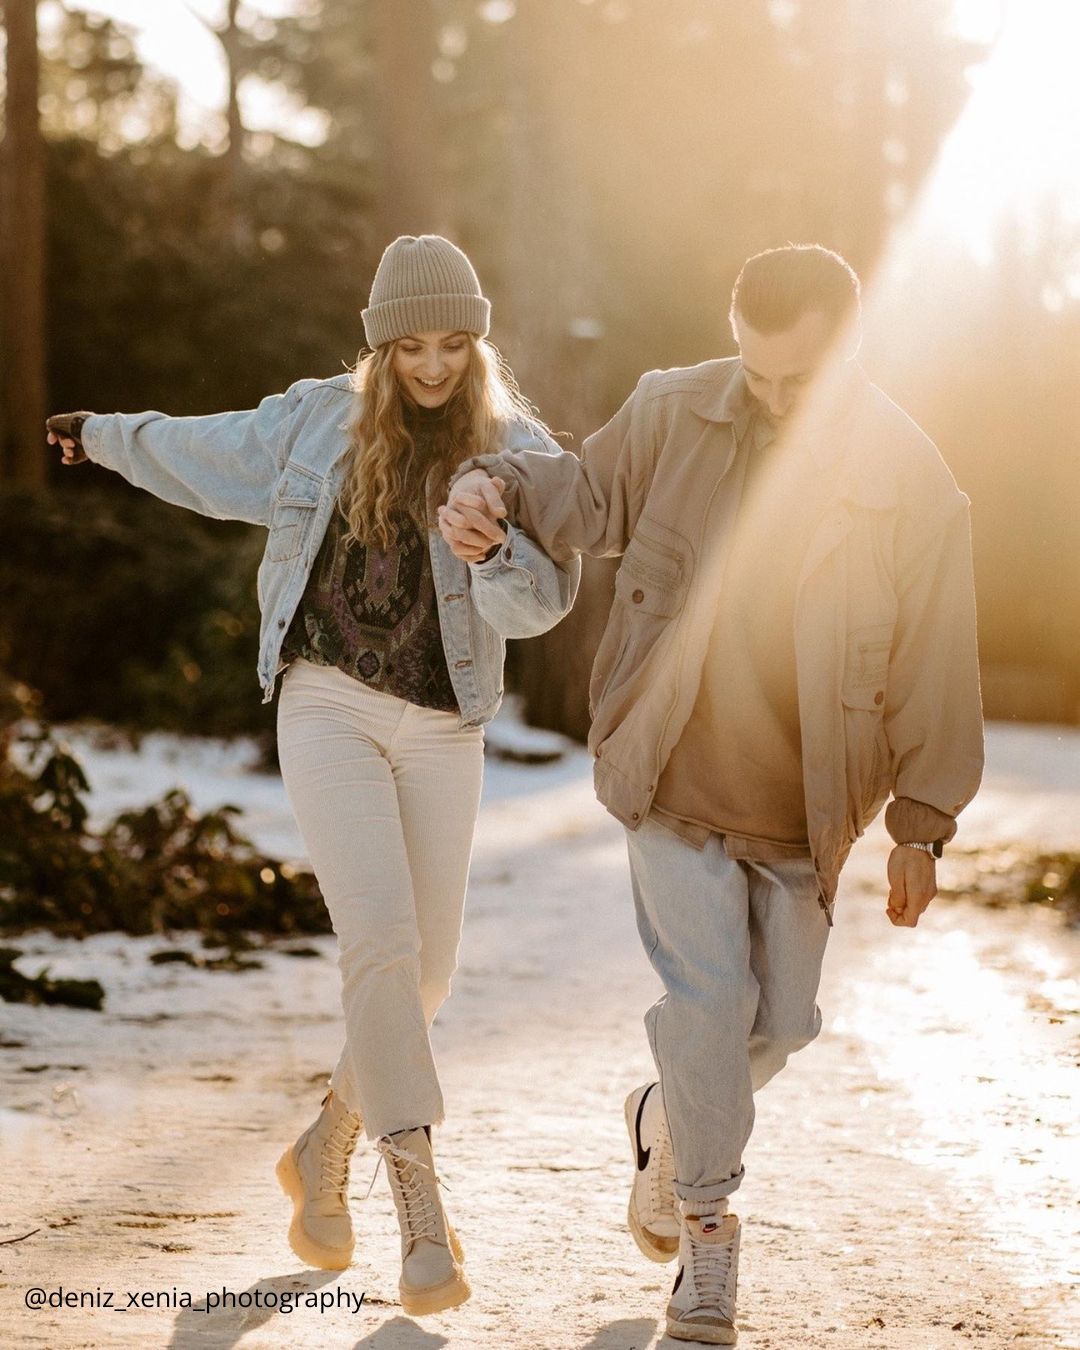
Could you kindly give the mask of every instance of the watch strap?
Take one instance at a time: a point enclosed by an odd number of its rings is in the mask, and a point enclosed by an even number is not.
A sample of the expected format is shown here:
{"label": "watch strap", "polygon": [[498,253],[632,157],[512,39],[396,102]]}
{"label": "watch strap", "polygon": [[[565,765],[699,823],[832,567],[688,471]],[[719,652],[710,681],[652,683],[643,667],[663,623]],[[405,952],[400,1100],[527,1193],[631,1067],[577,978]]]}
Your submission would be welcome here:
{"label": "watch strap", "polygon": [[932,842],[918,841],[902,841],[899,846],[911,848],[924,852],[936,858],[941,858],[943,851],[943,847],[941,839]]}

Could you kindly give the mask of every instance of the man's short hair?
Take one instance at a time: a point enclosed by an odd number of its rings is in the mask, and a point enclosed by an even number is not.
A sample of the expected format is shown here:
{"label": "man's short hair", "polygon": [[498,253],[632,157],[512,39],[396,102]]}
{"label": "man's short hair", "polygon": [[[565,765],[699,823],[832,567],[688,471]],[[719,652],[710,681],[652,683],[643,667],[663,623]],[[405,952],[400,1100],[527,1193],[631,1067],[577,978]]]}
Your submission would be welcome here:
{"label": "man's short hair", "polygon": [[754,255],[745,262],[734,285],[729,316],[733,326],[737,312],[748,325],[764,335],[787,331],[807,312],[821,312],[838,328],[858,317],[860,310],[860,282],[854,270],[840,254],[817,244],[799,244],[770,249]]}

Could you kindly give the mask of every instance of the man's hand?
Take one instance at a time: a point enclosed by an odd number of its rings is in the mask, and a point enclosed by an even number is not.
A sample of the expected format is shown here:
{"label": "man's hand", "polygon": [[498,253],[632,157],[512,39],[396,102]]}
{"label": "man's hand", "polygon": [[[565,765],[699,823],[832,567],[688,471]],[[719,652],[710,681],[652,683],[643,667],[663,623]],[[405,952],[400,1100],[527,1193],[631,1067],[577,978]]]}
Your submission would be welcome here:
{"label": "man's hand", "polygon": [[888,917],[894,926],[916,927],[920,917],[937,893],[935,859],[928,853],[902,845],[896,845],[889,855],[887,873],[890,887],[886,911]]}
{"label": "man's hand", "polygon": [[457,481],[451,490],[448,503],[437,510],[441,533],[455,555],[466,562],[479,562],[495,546],[502,543],[506,536],[505,530],[498,522],[507,515],[501,491],[506,485],[503,479],[490,477],[484,470],[472,470]]}
{"label": "man's hand", "polygon": [[60,414],[49,417],[46,422],[47,440],[50,445],[59,444],[62,450],[62,463],[66,465],[84,462],[88,458],[82,446],[81,435],[83,426],[92,413],[83,411],[79,412]]}

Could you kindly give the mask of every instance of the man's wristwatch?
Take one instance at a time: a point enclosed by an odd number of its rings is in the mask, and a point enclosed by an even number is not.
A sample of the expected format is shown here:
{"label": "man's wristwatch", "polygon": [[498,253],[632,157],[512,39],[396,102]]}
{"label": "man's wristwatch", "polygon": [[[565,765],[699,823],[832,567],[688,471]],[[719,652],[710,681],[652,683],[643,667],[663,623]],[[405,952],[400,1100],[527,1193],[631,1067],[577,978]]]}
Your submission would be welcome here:
{"label": "man's wristwatch", "polygon": [[907,841],[902,842],[899,846],[920,850],[930,855],[935,858],[941,858],[943,850],[942,842],[938,840],[933,842]]}

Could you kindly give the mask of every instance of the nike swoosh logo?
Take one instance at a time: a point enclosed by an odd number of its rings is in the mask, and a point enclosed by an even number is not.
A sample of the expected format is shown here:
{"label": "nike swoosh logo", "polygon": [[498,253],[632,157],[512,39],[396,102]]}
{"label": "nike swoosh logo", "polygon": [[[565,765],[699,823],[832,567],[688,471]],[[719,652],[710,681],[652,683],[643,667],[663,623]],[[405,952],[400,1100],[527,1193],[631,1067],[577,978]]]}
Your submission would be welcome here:
{"label": "nike swoosh logo", "polygon": [[635,1141],[637,1160],[637,1167],[639,1171],[644,1171],[648,1166],[651,1154],[651,1148],[643,1150],[641,1139],[641,1124],[645,1103],[650,1093],[657,1084],[652,1084],[642,1097],[636,1114],[635,1125]]}

